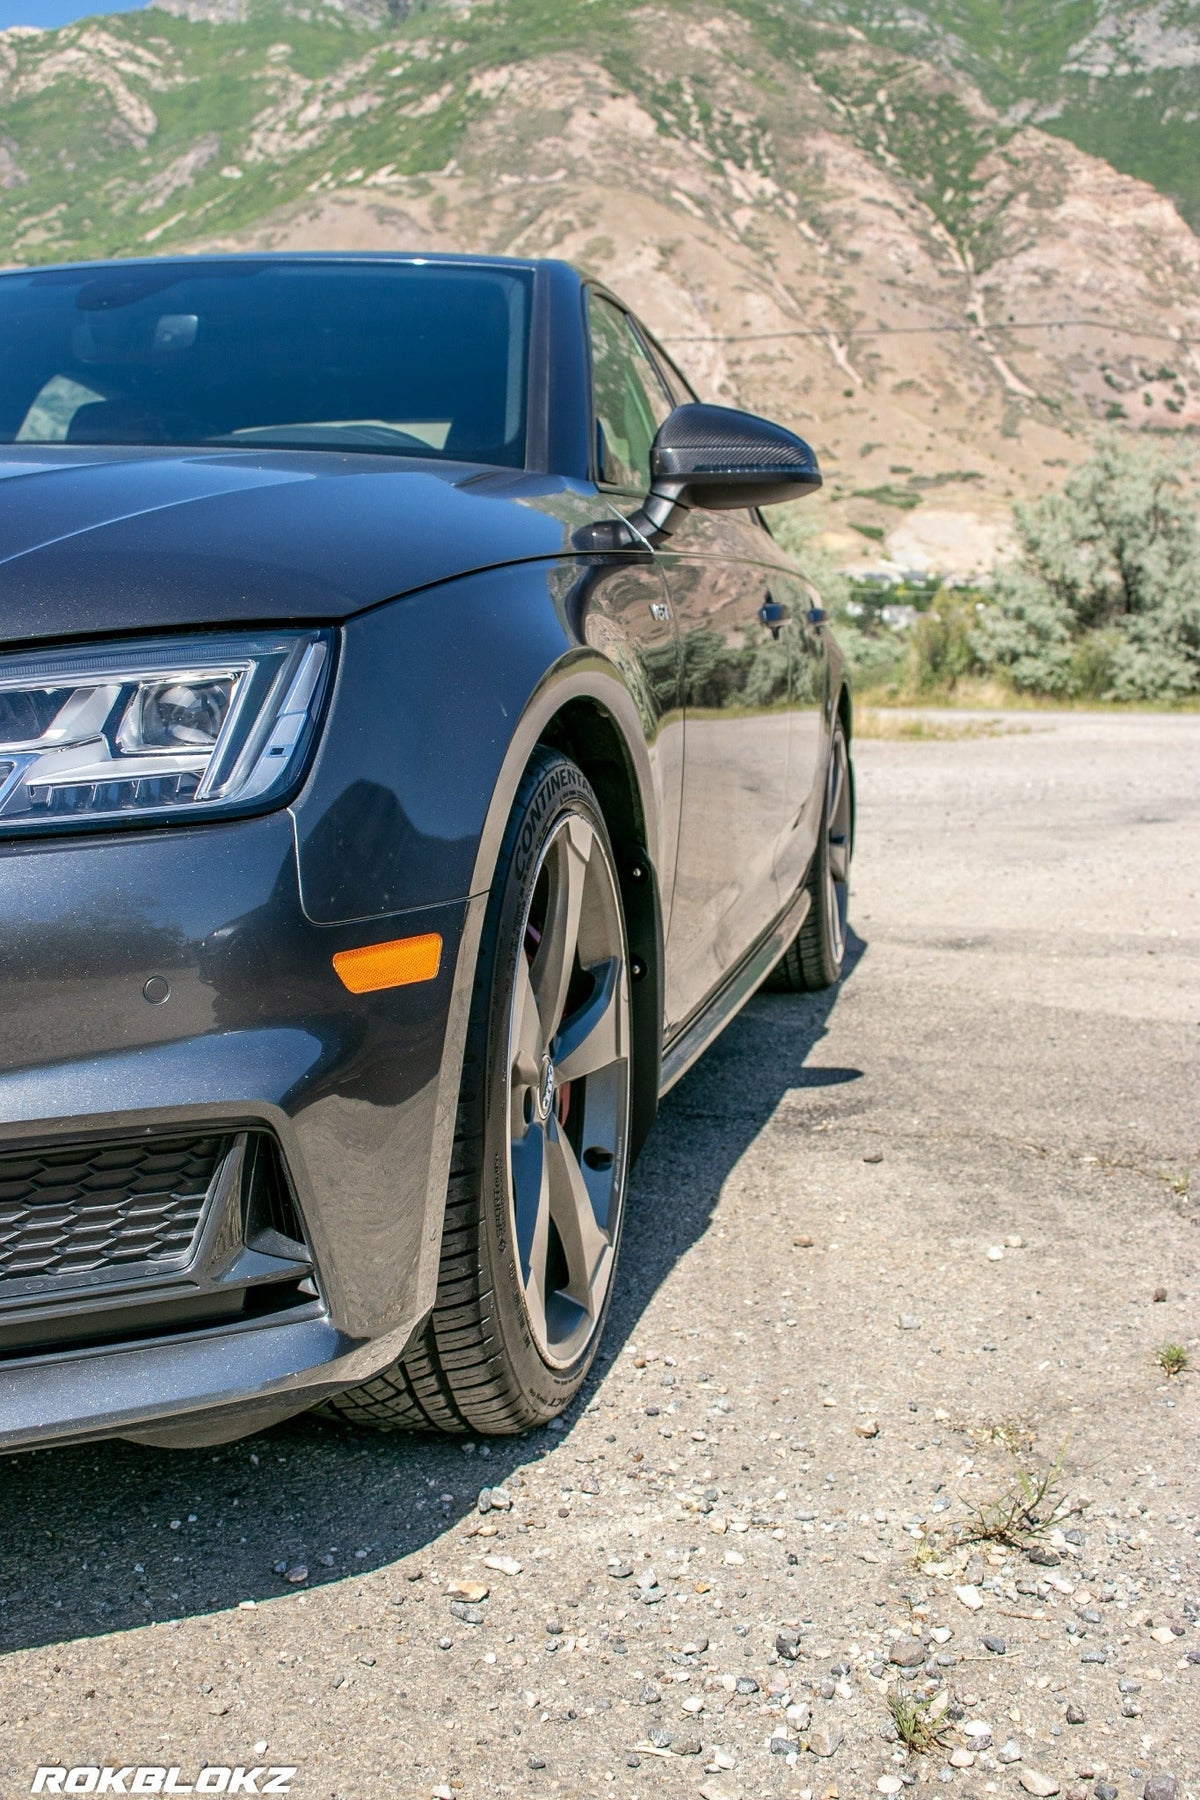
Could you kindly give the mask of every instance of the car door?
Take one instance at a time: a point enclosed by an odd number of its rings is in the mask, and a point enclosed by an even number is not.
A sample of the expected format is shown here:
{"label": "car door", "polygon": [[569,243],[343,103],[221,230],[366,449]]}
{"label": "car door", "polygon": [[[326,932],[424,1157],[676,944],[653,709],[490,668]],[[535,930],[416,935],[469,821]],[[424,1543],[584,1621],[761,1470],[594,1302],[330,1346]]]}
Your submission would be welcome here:
{"label": "car door", "polygon": [[685,770],[674,902],[668,948],[667,997],[668,1026],[680,1026],[728,976],[778,915],[781,901],[776,865],[785,823],[790,742],[791,644],[773,570],[764,560],[759,528],[749,513],[692,511],[661,553],[681,638],[685,719]]}
{"label": "car door", "polygon": [[[685,1022],[736,966],[781,910],[776,861],[786,819],[792,641],[782,630],[786,609],[771,593],[771,563],[781,561],[775,546],[751,512],[709,513],[694,509],[655,553],[666,578],[681,646],[684,724],[683,793],[667,947],[665,1008],[668,1033]],[[631,513],[648,491],[653,435],[679,399],[636,323],[612,301],[592,289],[588,298],[599,478],[617,506]]]}
{"label": "car door", "polygon": [[776,870],[782,904],[798,891],[804,880],[817,843],[823,795],[823,775],[828,740],[829,704],[827,643],[821,599],[817,590],[796,568],[784,566],[779,550],[765,526],[759,525],[764,555],[780,561],[769,573],[771,597],[784,615],[780,623],[780,637],[788,652],[788,747],[783,829],[778,845]]}

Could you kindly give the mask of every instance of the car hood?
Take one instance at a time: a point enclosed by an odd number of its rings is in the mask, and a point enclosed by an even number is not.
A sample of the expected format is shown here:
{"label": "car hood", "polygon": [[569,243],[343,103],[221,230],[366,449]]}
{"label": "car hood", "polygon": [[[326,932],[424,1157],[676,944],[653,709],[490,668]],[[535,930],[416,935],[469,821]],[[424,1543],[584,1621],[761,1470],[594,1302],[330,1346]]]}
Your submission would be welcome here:
{"label": "car hood", "polygon": [[268,621],[336,620],[380,602],[469,572],[571,552],[573,531],[610,511],[587,486],[553,477],[437,462],[320,452],[229,452],[13,447],[0,454],[0,645],[120,632]]}

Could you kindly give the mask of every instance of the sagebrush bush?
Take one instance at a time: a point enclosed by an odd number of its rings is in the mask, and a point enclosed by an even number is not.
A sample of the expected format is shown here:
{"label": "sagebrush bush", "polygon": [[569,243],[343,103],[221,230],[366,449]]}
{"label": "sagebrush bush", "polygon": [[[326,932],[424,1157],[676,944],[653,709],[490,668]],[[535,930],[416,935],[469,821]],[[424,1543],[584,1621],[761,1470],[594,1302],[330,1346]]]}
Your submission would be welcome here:
{"label": "sagebrush bush", "polygon": [[918,616],[909,632],[909,662],[912,685],[921,693],[952,689],[966,676],[980,671],[981,664],[975,644],[975,631],[978,620],[977,601],[972,597],[943,588],[935,596],[928,611]]}
{"label": "sagebrush bush", "polygon": [[1110,436],[1101,443],[1095,455],[1072,474],[1060,492],[1014,510],[1015,555],[997,570],[988,607],[979,614],[971,636],[979,665],[1031,693],[1102,699],[1163,701],[1200,693],[1200,529],[1184,456]]}

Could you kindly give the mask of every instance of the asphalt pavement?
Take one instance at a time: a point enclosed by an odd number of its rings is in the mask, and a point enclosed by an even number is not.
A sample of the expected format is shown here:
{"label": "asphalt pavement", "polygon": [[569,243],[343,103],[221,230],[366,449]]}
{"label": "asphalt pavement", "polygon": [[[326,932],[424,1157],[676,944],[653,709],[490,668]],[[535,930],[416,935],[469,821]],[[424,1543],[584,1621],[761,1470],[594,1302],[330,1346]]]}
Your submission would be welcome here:
{"label": "asphalt pavement", "polygon": [[[260,1791],[279,1767],[302,1800],[519,1794],[853,1799],[922,1784],[958,1796],[1041,1794],[1186,1800],[1200,1795],[1200,1489],[1197,1482],[1200,1083],[1200,717],[1025,714],[944,741],[863,741],[857,748],[860,808],[849,972],[834,996],[759,996],[671,1095],[635,1174],[617,1298],[595,1377],[559,1429],[493,1444],[352,1435],[310,1418],[227,1448],[174,1454],[118,1442],[0,1462],[0,1797],[29,1794],[37,1767],[176,1770],[175,1790],[241,1768],[241,1791]],[[1192,1366],[1167,1375],[1158,1356],[1174,1344]]]}

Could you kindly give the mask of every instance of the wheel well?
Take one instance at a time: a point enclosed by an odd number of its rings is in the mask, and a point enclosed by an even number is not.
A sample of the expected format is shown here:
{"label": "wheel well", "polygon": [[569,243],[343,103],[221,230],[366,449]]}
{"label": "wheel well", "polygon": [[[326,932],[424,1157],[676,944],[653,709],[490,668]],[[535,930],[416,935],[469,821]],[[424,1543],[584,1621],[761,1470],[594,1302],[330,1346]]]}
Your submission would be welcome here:
{"label": "wheel well", "polygon": [[608,713],[596,702],[579,698],[568,703],[543,730],[539,741],[573,760],[588,778],[600,804],[615,854],[631,958],[633,1046],[631,1152],[637,1155],[657,1114],[663,1009],[663,931],[658,879],[647,851],[647,830],[635,774],[622,735]]}
{"label": "wheel well", "polygon": [[[843,728],[848,752],[852,749],[853,738],[852,703],[849,689],[843,685],[839,693],[837,704],[837,716]],[[857,798],[853,759],[850,755],[849,762],[850,800],[851,804],[850,849],[853,856],[856,837],[857,815]]]}

